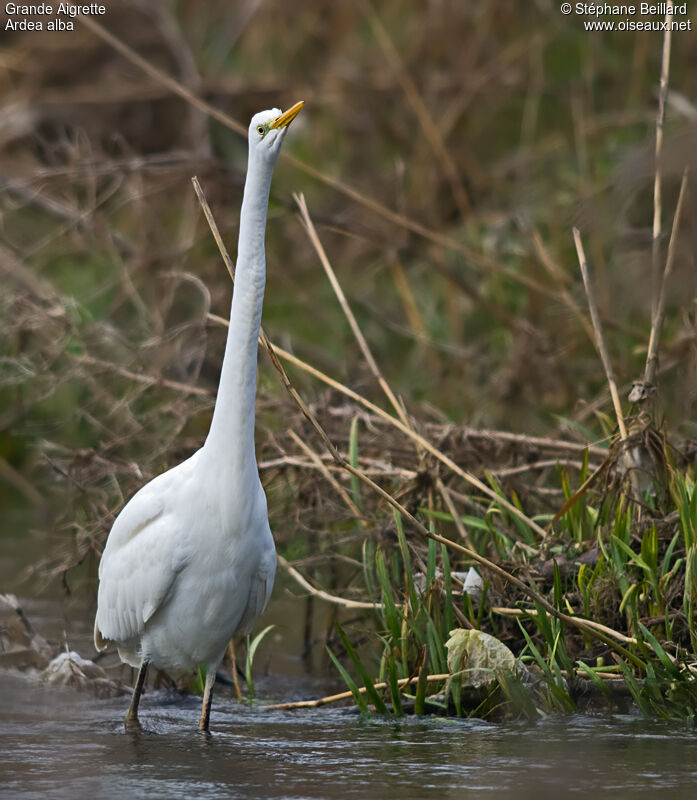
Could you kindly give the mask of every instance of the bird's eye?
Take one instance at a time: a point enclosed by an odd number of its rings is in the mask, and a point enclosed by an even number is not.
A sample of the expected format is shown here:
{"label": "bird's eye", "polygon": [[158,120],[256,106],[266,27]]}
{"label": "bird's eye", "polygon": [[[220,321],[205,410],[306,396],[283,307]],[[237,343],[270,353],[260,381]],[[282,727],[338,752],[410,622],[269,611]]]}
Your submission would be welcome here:
{"label": "bird's eye", "polygon": [[261,137],[262,136],[265,134],[265,128],[263,125],[259,125],[258,127],[257,125],[257,131]]}

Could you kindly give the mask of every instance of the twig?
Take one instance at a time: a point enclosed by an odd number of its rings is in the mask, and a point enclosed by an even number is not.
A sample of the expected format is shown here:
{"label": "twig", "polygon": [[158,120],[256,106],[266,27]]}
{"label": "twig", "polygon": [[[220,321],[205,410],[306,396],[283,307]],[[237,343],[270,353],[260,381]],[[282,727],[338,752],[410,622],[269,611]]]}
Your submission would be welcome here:
{"label": "twig", "polygon": [[131,371],[121,367],[114,363],[82,353],[71,356],[76,362],[110,371],[135,382],[150,386],[162,386],[186,394],[191,394],[206,397],[211,397],[213,393],[208,389],[202,387]]}
{"label": "twig", "polygon": [[448,182],[460,215],[465,218],[471,213],[471,206],[459,176],[457,168],[445,144],[440,132],[423,100],[416,84],[408,72],[397,49],[391,39],[386,29],[369,0],[364,0],[363,4],[380,47],[391,68],[396,75],[404,93],[416,116],[426,139]]}
{"label": "twig", "polygon": [[403,407],[403,403],[398,400],[383,375],[375,360],[351,309],[316,231],[308,210],[304,195],[301,193],[292,195],[299,209],[301,218],[308,235],[328,278],[336,296],[369,367],[372,373],[403,423],[411,428]]}
{"label": "twig", "polygon": [[418,307],[400,260],[393,254],[388,264],[393,283],[400,298],[413,336],[417,341],[432,344],[429,334]]}
{"label": "twig", "polygon": [[[260,706],[260,710],[270,711],[275,710],[294,710],[306,708],[314,708],[324,705],[349,699],[353,696],[351,690],[339,693],[312,700],[299,701],[270,705]],[[421,679],[430,682],[440,682],[445,681],[452,677],[450,674],[436,674],[432,675],[421,676]],[[416,675],[408,678],[397,679],[397,685],[401,687],[419,682],[420,675]],[[373,685],[372,689],[379,690],[387,688],[389,684],[385,682],[381,682]],[[367,687],[358,687],[358,692],[363,693],[368,692]]]}
{"label": "twig", "polygon": [[[538,609],[530,609],[503,607],[492,607],[491,611],[496,614],[509,617],[517,617],[538,616]],[[626,644],[637,644],[636,638],[626,636],[602,624],[592,620],[584,620],[589,626],[610,636],[616,636],[621,641]]]}
{"label": "twig", "polygon": [[214,237],[216,244],[233,283],[235,278],[235,267],[228,253],[209,205],[201,187],[197,176],[193,176],[191,180],[196,194],[210,229]]}
{"label": "twig", "polygon": [[445,502],[448,511],[452,517],[459,535],[468,547],[474,550],[474,546],[455,506],[449,491],[443,482],[441,478],[438,478],[436,485]]}
{"label": "twig", "polygon": [[569,459],[548,459],[505,468],[489,470],[490,474],[500,478],[523,474],[533,471],[543,470],[558,467],[563,467],[581,470],[583,466],[582,462]]}
{"label": "twig", "polygon": [[30,481],[29,481],[8,462],[0,455],[0,479],[3,479],[10,484],[21,493],[34,505],[41,506],[45,503],[46,497],[40,493]]}
{"label": "twig", "polygon": [[667,24],[664,33],[661,68],[658,108],[656,122],[655,163],[654,198],[652,244],[652,321],[657,315],[660,273],[660,245],[662,206],[661,193],[661,175],[660,162],[662,147],[666,98],[668,91],[671,45],[671,22],[673,18],[673,0],[668,0],[666,7],[665,20]]}
{"label": "twig", "polygon": [[312,450],[293,430],[289,430],[289,434],[296,443],[301,448],[336,491],[357,520],[364,522],[361,512],[347,492],[335,478],[331,473],[327,465],[323,463],[319,455]]}
{"label": "twig", "polygon": [[[347,691],[311,700],[295,701],[271,705],[259,706],[260,710],[267,711],[291,711],[318,707],[349,699],[353,696],[351,691]],[[428,682],[440,682],[445,681],[453,677],[451,674],[435,674],[421,677]],[[595,672],[599,677],[606,681],[618,680],[618,673],[609,670],[605,672]],[[514,615],[523,616],[527,614],[535,615],[535,610],[525,611],[517,609],[499,609],[493,608],[493,612],[521,612]],[[398,679],[397,685],[401,687],[419,682],[419,675],[407,678]],[[587,674],[579,669],[573,673],[575,677],[591,681]],[[373,685],[373,690],[383,690],[389,687],[388,682],[381,682]],[[369,690],[365,687],[358,687],[358,691],[363,694]],[[619,688],[623,688],[626,684],[622,681]]]}
{"label": "twig", "polygon": [[607,450],[598,446],[582,443],[556,440],[544,437],[539,437],[505,431],[501,431],[482,429],[478,430],[472,429],[465,429],[466,438],[484,438],[499,442],[505,442],[517,445],[527,446],[533,449],[541,449],[565,452],[575,452],[581,454],[587,449],[590,456],[603,457],[607,454]]}
{"label": "twig", "polygon": [[623,441],[627,438],[627,432],[621,407],[617,386],[608,352],[604,341],[600,319],[592,287],[589,276],[586,258],[579,230],[573,227],[573,235],[588,302],[591,320],[595,336],[595,343],[603,364],[617,420],[620,436]]}
{"label": "twig", "polygon": [[591,340],[593,339],[593,330],[587,318],[569,291],[566,285],[567,276],[554,261],[544,245],[539,231],[534,230],[532,234],[532,238],[535,249],[540,260],[547,271],[557,284],[561,298],[574,315],[580,322]]}
{"label": "twig", "polygon": [[681,213],[687,185],[688,175],[688,168],[686,167],[683,174],[679,195],[674,216],[665,267],[660,282],[655,310],[651,329],[644,375],[644,387],[654,386],[658,364],[659,343],[664,319],[666,284],[672,272],[680,222]]}
{"label": "twig", "polygon": [[[306,460],[299,456],[285,455],[276,458],[260,461],[257,466],[260,471],[265,471],[282,467],[296,467],[302,469],[318,470],[324,473],[325,468],[331,474],[332,470],[344,472],[343,468],[335,464],[328,453],[324,456],[314,453],[323,467],[313,460]],[[412,480],[418,476],[418,471],[387,465],[378,460],[361,457],[361,461],[374,465],[362,468],[366,474],[373,474],[383,477],[397,476],[403,480]],[[325,465],[326,460],[331,462]]]}
{"label": "twig", "polygon": [[303,575],[290,565],[291,564],[278,553],[277,558],[278,562],[303,589],[313,596],[335,605],[350,609],[364,609],[376,611],[382,609],[382,603],[376,602],[356,601],[334,595],[320,589],[315,588],[305,579]]}

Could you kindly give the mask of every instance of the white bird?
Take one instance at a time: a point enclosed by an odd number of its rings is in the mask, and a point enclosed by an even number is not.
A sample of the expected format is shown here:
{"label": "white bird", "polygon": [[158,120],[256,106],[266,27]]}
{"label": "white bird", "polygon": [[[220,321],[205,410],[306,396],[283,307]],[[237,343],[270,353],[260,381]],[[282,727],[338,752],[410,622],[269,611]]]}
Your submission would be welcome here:
{"label": "white bird", "polygon": [[220,383],[209,433],[202,447],[187,460],[153,479],[131,498],[113,524],[100,561],[98,600],[94,636],[96,648],[102,650],[114,642],[123,661],[140,668],[125,726],[138,728],[138,706],[148,665],[175,671],[190,670],[204,664],[207,669],[199,730],[208,730],[214,678],[229,641],[239,631],[250,632],[270,598],[276,567],[275,547],[268,521],[266,497],[258,475],[254,439],[257,351],[266,275],[264,240],[271,178],[288,126],[304,105],[301,101],[282,114],[279,108],[255,114],[250,123],[248,168],[241,210],[236,275]]}

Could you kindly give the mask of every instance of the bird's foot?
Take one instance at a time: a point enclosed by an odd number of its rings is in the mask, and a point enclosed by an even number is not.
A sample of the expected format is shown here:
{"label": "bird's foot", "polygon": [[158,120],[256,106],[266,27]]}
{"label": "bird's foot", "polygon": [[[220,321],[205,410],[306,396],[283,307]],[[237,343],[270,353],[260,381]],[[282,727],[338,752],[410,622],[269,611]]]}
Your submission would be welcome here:
{"label": "bird's foot", "polygon": [[129,712],[126,716],[124,721],[124,725],[125,729],[128,733],[139,733],[144,731],[141,725],[137,715]]}

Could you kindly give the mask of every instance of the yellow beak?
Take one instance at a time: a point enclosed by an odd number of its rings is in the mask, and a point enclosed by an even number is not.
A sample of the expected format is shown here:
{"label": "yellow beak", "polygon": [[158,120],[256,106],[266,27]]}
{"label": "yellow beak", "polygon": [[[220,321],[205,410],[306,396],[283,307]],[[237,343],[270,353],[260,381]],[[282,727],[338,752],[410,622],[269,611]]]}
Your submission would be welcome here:
{"label": "yellow beak", "polygon": [[304,101],[299,101],[286,111],[279,116],[270,124],[269,128],[272,129],[282,128],[288,126],[293,119],[294,119],[304,106]]}

